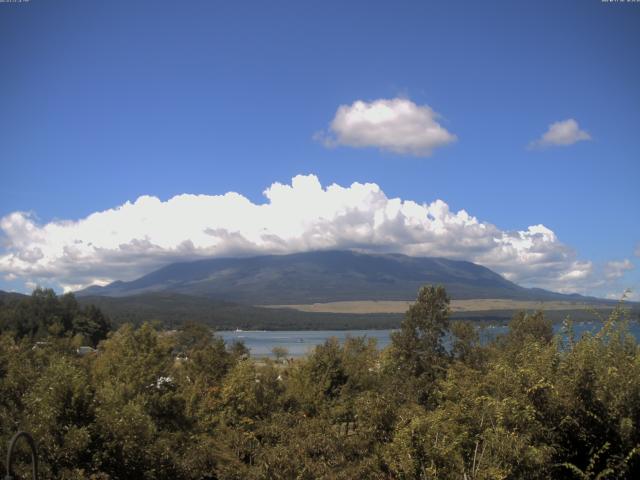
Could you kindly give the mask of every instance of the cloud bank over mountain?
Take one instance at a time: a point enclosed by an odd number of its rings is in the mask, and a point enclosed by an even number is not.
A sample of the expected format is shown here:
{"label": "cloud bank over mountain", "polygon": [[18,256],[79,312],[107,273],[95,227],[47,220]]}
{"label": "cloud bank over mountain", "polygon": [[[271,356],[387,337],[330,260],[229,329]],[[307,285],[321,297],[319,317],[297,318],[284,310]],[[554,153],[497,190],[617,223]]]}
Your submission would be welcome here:
{"label": "cloud bank over mountain", "polygon": [[511,280],[527,286],[538,286],[564,292],[587,292],[595,285],[593,262],[578,259],[575,252],[544,225],[532,225],[517,231],[505,231],[462,210],[453,212],[443,200],[424,203],[398,198],[389,198],[377,184],[356,182],[347,187],[335,184],[323,186],[315,175],[298,175],[288,184],[274,183],[264,191],[265,203],[254,203],[240,193],[230,192],[223,195],[178,195],[165,201],[147,195],[109,210],[96,212],[82,219],[57,221],[41,224],[29,213],[15,212],[1,218],[0,225],[5,244],[0,251],[0,271],[6,278],[59,286],[70,291],[92,284],[104,284],[116,279],[129,280],[170,262],[216,256],[241,256],[270,253],[288,253],[324,249],[357,249],[373,252],[398,252],[416,256],[436,256],[469,260],[493,269]]}

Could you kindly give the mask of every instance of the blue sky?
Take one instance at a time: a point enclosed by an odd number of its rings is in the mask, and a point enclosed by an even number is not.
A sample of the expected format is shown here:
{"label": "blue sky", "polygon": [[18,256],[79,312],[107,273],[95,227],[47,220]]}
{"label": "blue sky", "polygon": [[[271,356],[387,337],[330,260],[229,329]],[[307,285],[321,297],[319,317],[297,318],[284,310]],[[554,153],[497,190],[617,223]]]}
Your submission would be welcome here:
{"label": "blue sky", "polygon": [[[626,287],[640,289],[639,246],[640,102],[640,3],[604,3],[599,0],[509,2],[210,2],[32,0],[26,3],[0,4],[0,152],[2,179],[0,186],[0,288],[23,290],[36,283],[63,288],[136,275],[182,255],[174,242],[165,241],[161,227],[146,239],[151,247],[140,247],[140,237],[123,233],[118,237],[143,249],[139,268],[118,270],[118,265],[136,263],[115,253],[123,243],[101,246],[110,253],[93,257],[86,251],[66,257],[64,241],[79,244],[82,228],[66,236],[53,228],[122,205],[147,194],[165,202],[180,194],[219,195],[234,191],[255,204],[266,203],[263,191],[276,182],[291,184],[294,176],[315,174],[323,188],[335,183],[347,189],[355,182],[377,184],[385,196],[428,205],[440,198],[452,212],[464,211],[508,235],[542,223],[556,238],[542,254],[556,262],[545,277],[543,261],[529,274],[526,265],[539,251],[514,253],[523,266],[512,272],[500,258],[476,247],[447,251],[427,234],[414,249],[403,244],[399,233],[385,246],[375,241],[371,248],[466,258],[487,264],[520,283],[610,296]],[[430,120],[457,139],[426,154],[340,140],[342,132],[329,128],[340,106],[396,99],[437,112]],[[590,138],[569,144],[528,148],[555,123],[573,119]],[[252,249],[216,248],[198,244],[182,256],[247,253]],[[287,239],[286,251],[326,245]],[[120,229],[129,220],[115,218],[93,228]],[[341,236],[336,246],[368,247],[358,238],[350,242]],[[228,229],[234,228],[211,220],[193,225]],[[217,217],[217,211],[190,206],[208,219]],[[330,147],[313,135],[319,132],[334,141]],[[328,221],[337,219],[335,212],[316,214]],[[260,244],[255,253],[280,250]],[[81,276],[72,262],[83,263]]]}

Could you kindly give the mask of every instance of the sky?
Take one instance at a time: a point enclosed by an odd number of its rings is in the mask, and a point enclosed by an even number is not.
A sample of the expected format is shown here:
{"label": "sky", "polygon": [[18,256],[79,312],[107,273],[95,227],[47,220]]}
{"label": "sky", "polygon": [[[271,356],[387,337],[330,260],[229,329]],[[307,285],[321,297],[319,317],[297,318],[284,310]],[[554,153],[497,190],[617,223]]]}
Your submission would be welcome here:
{"label": "sky", "polygon": [[424,1],[276,2],[31,0],[0,5],[0,289],[27,292],[37,284],[63,291],[137,277],[170,262],[215,256],[253,255],[336,248],[455,258],[481,263],[522,285],[615,298],[631,288],[630,298],[640,299],[640,85],[640,3],[595,0],[459,2]]}

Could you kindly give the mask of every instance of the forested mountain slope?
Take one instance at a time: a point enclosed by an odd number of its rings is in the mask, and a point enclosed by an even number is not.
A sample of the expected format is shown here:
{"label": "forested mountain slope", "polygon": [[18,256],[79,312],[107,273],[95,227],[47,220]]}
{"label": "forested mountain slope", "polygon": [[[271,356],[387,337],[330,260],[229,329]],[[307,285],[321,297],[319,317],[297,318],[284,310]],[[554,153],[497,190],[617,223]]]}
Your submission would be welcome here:
{"label": "forested mountain slope", "polygon": [[119,297],[158,292],[167,292],[256,305],[294,304],[351,300],[412,300],[420,286],[427,284],[442,284],[454,299],[496,298],[526,300],[578,300],[587,302],[591,299],[577,295],[564,295],[540,289],[523,288],[487,268],[470,262],[426,257],[413,257],[397,254],[367,254],[350,251],[318,251],[287,255],[274,255],[244,258],[218,258],[172,264],[129,282],[118,281],[104,287],[93,287],[77,292],[79,296],[104,296]]}

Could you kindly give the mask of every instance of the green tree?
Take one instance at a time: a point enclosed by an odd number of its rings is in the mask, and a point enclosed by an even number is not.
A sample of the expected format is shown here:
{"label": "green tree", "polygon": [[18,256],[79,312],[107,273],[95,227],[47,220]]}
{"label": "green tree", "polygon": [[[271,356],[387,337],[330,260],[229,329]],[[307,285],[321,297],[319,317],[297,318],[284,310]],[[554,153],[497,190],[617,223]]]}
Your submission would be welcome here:
{"label": "green tree", "polygon": [[92,305],[81,307],[78,303],[73,294],[69,293],[58,297],[53,290],[37,288],[33,292],[31,296],[12,300],[0,305],[0,332],[9,332],[17,338],[25,338],[43,340],[47,337],[59,338],[64,337],[81,336],[84,341],[95,346],[101,340],[105,338],[111,327],[109,319],[96,307]]}
{"label": "green tree", "polygon": [[391,334],[392,374],[397,378],[412,379],[420,402],[426,404],[429,400],[436,381],[444,375],[448,361],[448,355],[444,346],[443,341],[449,327],[449,306],[450,300],[442,286],[435,287],[430,285],[420,288],[416,302],[410,306],[401,325],[400,330]]}
{"label": "green tree", "polygon": [[176,342],[176,347],[179,351],[184,352],[201,347],[205,346],[210,344],[213,335],[211,329],[205,325],[188,321],[180,329],[177,335]]}
{"label": "green tree", "polygon": [[101,447],[95,456],[96,467],[120,478],[169,478],[175,474],[175,463],[166,442],[173,442],[176,447],[180,445],[181,431],[190,427],[184,415],[184,403],[176,389],[172,373],[174,364],[173,339],[169,336],[161,335],[148,323],[137,329],[129,325],[123,326],[102,344],[101,353],[96,357],[92,371],[96,389],[95,400],[96,421],[95,426]]}
{"label": "green tree", "polygon": [[43,475],[57,477],[69,475],[80,468],[91,464],[93,442],[91,430],[94,419],[92,404],[93,393],[86,370],[74,362],[71,358],[61,356],[52,359],[52,363],[46,367],[24,398],[26,423],[25,427],[38,441]]}
{"label": "green tree", "polygon": [[280,363],[288,356],[289,352],[287,348],[282,346],[276,346],[272,348],[272,354],[276,357],[276,361]]}
{"label": "green tree", "polygon": [[531,314],[521,311],[513,316],[509,324],[509,332],[506,339],[517,346],[529,341],[548,343],[553,339],[554,335],[552,322],[545,318],[544,314],[541,310]]}

